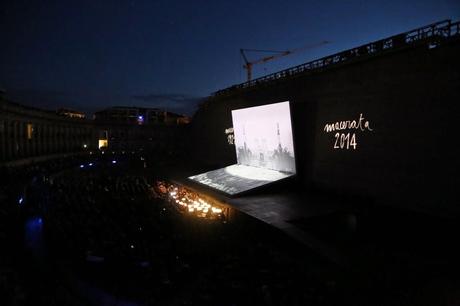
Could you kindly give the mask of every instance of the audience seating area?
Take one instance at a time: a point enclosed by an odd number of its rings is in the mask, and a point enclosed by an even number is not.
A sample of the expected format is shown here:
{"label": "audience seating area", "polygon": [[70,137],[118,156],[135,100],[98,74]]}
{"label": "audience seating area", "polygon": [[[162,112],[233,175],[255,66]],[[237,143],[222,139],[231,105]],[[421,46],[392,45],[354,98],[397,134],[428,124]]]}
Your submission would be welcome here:
{"label": "audience seating area", "polygon": [[[385,237],[389,235],[386,231],[374,231],[363,234],[364,247],[354,248],[358,252],[354,256],[360,260],[351,270],[342,269],[323,259],[305,246],[300,245],[269,225],[235,211],[230,218],[208,218],[189,212],[190,206],[178,205],[187,196],[196,204],[193,196],[163,182],[164,195],[160,196],[158,182],[164,178],[156,176],[156,167],[146,168],[137,155],[116,159],[112,156],[89,156],[57,160],[21,168],[2,169],[0,217],[0,289],[1,305],[289,305],[431,305],[440,298],[446,299],[443,306],[455,301],[456,266],[439,262],[419,264],[417,260],[424,251],[422,242],[416,253],[404,253],[402,257],[398,248],[378,243],[374,233],[379,233]],[[321,226],[315,225],[315,220],[303,220],[305,229],[321,238],[333,240],[323,228],[334,229],[333,219],[316,220]],[[27,223],[33,216],[39,220],[38,244],[33,247],[25,243],[28,234]],[[368,217],[374,227],[383,227],[393,215],[379,213],[373,218]],[[419,240],[426,239],[431,231],[427,230]],[[425,250],[435,253],[427,244]],[[401,273],[394,271],[395,267],[401,267]],[[392,228],[401,228],[393,222]],[[34,249],[43,247],[43,253]],[[433,283],[433,275],[439,277]],[[173,198],[177,191],[180,197]],[[429,272],[421,267],[430,267]]]}

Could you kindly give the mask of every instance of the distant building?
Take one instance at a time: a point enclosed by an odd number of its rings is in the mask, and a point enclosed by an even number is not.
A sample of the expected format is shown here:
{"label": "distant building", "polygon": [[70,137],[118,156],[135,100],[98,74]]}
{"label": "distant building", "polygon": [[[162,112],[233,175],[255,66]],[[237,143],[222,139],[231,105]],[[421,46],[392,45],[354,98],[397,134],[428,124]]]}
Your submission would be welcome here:
{"label": "distant building", "polygon": [[10,101],[0,96],[0,164],[20,160],[36,160],[50,156],[56,156],[65,154],[82,152],[97,148],[96,137],[94,133],[94,125],[92,121],[60,116],[53,112],[32,107],[21,105]]}
{"label": "distant building", "polygon": [[190,123],[190,118],[184,115],[181,115],[156,108],[127,107],[125,106],[116,106],[95,113],[95,119],[97,122],[104,123],[131,124],[140,125],[161,124],[166,125],[181,125]]}
{"label": "distant building", "polygon": [[181,147],[182,139],[184,135],[186,128],[190,122],[190,118],[186,116],[177,114],[156,108],[148,108],[117,106],[96,112],[94,117],[99,136],[99,148],[115,151],[140,151],[162,153],[170,153],[174,151],[172,147]]}
{"label": "distant building", "polygon": [[85,119],[86,117],[85,113],[79,111],[71,110],[72,109],[59,108],[56,113],[59,115],[68,117],[73,118]]}
{"label": "distant building", "polygon": [[0,94],[0,165],[40,160],[58,156],[83,152],[91,152],[98,149],[125,152],[142,152],[169,156],[181,151],[190,120],[188,117],[157,109],[118,107],[113,107],[97,113],[94,120],[86,120],[83,113],[67,109],[61,109],[56,112],[45,110],[23,105],[10,101]]}

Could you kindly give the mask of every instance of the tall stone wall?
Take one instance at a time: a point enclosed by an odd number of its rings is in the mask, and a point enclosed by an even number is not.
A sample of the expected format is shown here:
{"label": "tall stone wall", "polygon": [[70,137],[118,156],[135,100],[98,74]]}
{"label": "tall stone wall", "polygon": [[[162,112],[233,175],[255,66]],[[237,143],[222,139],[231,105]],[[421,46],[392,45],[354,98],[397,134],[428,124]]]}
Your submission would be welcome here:
{"label": "tall stone wall", "polygon": [[460,87],[460,41],[453,40],[432,49],[423,44],[361,60],[354,61],[305,75],[263,84],[256,87],[234,91],[225,95],[212,97],[201,106],[193,121],[194,157],[207,168],[224,166],[235,162],[235,148],[227,143],[225,129],[231,127],[231,110],[241,108],[290,100],[299,184],[303,188],[307,187],[347,195],[357,195],[378,202],[410,206],[425,210],[460,211],[450,199],[454,196],[458,181],[456,172],[458,168],[458,134],[454,128],[459,117]]}

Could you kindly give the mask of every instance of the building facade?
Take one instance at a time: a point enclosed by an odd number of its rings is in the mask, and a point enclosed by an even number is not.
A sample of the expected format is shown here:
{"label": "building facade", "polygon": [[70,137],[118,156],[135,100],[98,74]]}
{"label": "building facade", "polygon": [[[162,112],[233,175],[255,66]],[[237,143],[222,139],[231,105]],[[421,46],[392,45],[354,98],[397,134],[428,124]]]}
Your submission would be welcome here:
{"label": "building facade", "polygon": [[69,111],[61,112],[48,111],[22,105],[9,101],[0,94],[0,164],[6,164],[20,161],[35,160],[72,153],[95,152],[99,150],[108,150],[120,152],[135,152],[143,151],[147,153],[170,154],[179,151],[184,142],[187,124],[191,120],[187,117],[156,109],[117,107],[110,108],[97,113],[94,120],[83,119],[80,112],[73,111],[70,113],[79,115],[68,115]]}
{"label": "building facade", "polygon": [[88,120],[71,118],[58,115],[54,112],[42,110],[17,104],[0,97],[0,163],[5,163],[10,161],[30,158],[49,155],[71,153],[94,149],[97,147],[95,133],[93,123]]}
{"label": "building facade", "polygon": [[94,117],[97,122],[106,123],[126,124],[145,125],[152,125],[156,124],[165,125],[182,125],[190,122],[190,118],[184,115],[181,115],[156,108],[129,107],[123,106],[115,106],[117,107],[112,107],[96,112]]}
{"label": "building facade", "polygon": [[171,154],[175,152],[181,151],[184,144],[185,135],[190,118],[186,116],[180,115],[155,108],[123,107],[112,107],[95,113],[95,118],[94,122],[99,134],[99,148],[104,149],[121,152],[126,151],[141,151],[162,154]]}

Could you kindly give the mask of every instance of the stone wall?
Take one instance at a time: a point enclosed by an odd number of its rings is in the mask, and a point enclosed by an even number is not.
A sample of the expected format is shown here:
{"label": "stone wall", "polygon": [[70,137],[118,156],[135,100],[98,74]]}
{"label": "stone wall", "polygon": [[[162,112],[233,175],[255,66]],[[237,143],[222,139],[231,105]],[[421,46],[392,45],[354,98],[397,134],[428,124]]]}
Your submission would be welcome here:
{"label": "stone wall", "polygon": [[[210,97],[200,108],[193,120],[194,152],[195,159],[209,169],[220,167],[235,163],[235,148],[227,143],[225,129],[231,127],[231,110],[240,108],[291,100],[291,108],[298,178],[301,187],[367,198],[371,201],[410,206],[428,210],[460,211],[450,199],[455,196],[455,189],[458,182],[456,171],[458,167],[458,134],[454,128],[459,117],[460,83],[460,41],[455,39],[434,48],[422,44],[360,60],[299,76],[287,78],[246,89],[240,89],[223,95]],[[326,123],[339,130],[325,132]]]}

